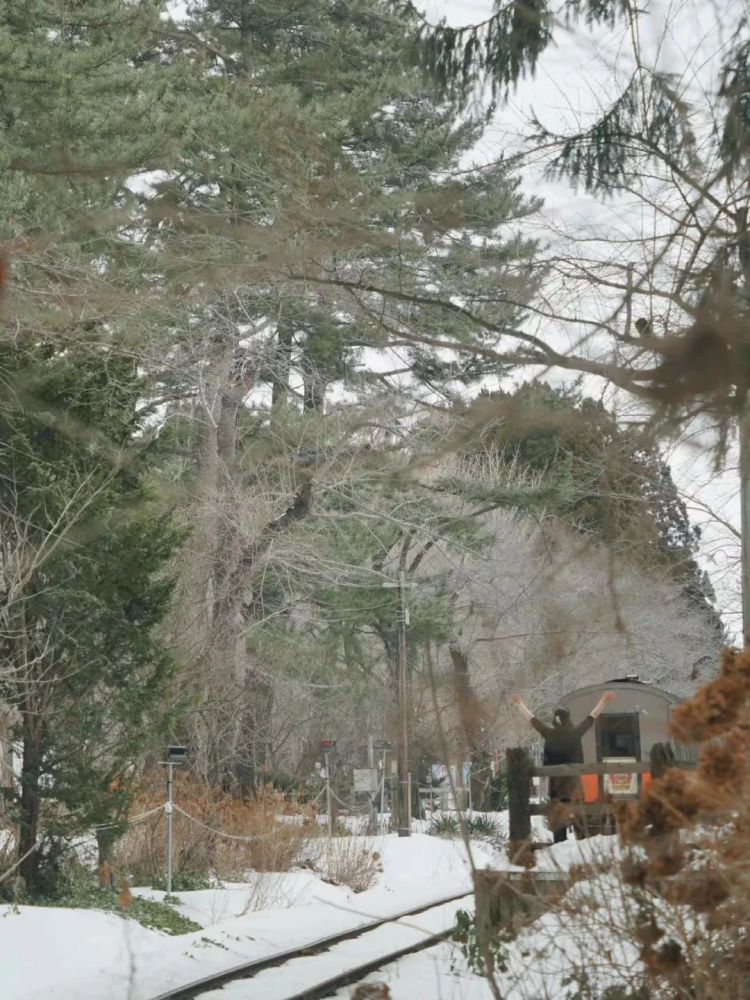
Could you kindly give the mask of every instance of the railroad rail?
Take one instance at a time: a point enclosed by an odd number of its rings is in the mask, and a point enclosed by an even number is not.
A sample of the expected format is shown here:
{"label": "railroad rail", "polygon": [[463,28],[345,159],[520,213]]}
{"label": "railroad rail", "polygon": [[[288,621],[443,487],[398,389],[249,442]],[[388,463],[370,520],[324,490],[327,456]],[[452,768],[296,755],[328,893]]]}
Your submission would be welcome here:
{"label": "railroad rail", "polygon": [[[298,959],[307,959],[328,952],[347,941],[358,939],[364,941],[380,929],[411,917],[428,914],[452,903],[465,900],[468,906],[473,902],[473,892],[464,892],[425,903],[413,908],[373,920],[348,930],[323,937],[299,946],[249,961],[158,994],[151,1000],[194,1000],[212,991],[219,990],[228,985],[248,981],[248,991],[241,994],[251,1000],[266,1000],[268,989],[267,984],[258,984],[259,990],[253,990],[251,980],[261,972],[286,965]],[[325,972],[316,980],[314,970],[309,970],[310,980],[301,991],[293,986],[285,993],[275,992],[274,996],[284,1000],[308,1000],[328,996],[408,954],[426,949],[448,938],[454,929],[452,923],[446,928],[419,930],[419,938],[395,948],[392,944],[385,950],[375,944],[375,954],[369,955],[365,961],[359,960],[342,971],[332,975]],[[239,996],[235,989],[231,996]]]}

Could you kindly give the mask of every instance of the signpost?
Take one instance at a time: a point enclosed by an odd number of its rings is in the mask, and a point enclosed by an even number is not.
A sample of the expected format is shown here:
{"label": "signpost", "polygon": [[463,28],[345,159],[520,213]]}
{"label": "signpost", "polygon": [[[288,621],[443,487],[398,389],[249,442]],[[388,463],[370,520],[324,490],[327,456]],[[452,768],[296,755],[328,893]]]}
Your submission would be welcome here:
{"label": "signpost", "polygon": [[373,745],[373,749],[381,753],[381,777],[380,814],[383,815],[385,811],[385,788],[386,768],[385,766],[387,753],[393,750],[393,746],[390,741],[374,741]]}
{"label": "signpost", "polygon": [[323,759],[326,787],[326,803],[328,822],[329,837],[333,837],[334,825],[332,806],[331,786],[330,782],[332,770],[331,757],[336,747],[336,741],[331,739],[323,739],[320,746]]}
{"label": "signpost", "polygon": [[377,772],[374,768],[358,769],[353,769],[353,792],[364,793],[371,795],[377,792],[378,786],[378,781]]}
{"label": "signpost", "polygon": [[[634,773],[627,773],[617,774],[612,773],[603,775],[604,794],[614,796],[638,796],[638,775]],[[636,758],[632,757],[623,758],[611,757],[603,757],[602,764],[630,764],[637,763]]]}
{"label": "signpost", "polygon": [[164,763],[167,767],[167,801],[165,805],[165,811],[167,826],[167,887],[166,892],[168,898],[172,895],[173,864],[173,770],[174,766],[183,764],[187,758],[187,750],[186,746],[172,745],[167,748],[167,759]]}

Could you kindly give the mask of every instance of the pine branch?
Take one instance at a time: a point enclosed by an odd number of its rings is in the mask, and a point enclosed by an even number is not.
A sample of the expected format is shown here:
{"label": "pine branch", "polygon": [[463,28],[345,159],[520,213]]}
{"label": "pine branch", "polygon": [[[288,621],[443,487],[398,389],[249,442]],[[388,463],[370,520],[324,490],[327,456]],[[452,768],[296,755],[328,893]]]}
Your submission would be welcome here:
{"label": "pine branch", "polygon": [[[483,88],[488,87],[493,101],[507,94],[526,74],[533,75],[538,58],[552,41],[554,14],[547,0],[519,0],[498,4],[495,13],[481,22],[452,28],[444,20],[437,24],[429,22],[410,0],[396,0],[394,7],[418,23],[413,52],[415,61],[425,69],[443,96],[464,107]],[[589,25],[602,24],[613,25],[619,17],[628,15],[628,0],[568,0],[565,11],[568,22],[579,18]]]}

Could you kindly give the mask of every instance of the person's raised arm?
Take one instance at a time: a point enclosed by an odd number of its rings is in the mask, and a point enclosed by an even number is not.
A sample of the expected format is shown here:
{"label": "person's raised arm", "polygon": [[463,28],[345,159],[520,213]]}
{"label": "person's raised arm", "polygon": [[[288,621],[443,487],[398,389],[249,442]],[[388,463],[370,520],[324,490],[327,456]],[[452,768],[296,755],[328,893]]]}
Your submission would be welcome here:
{"label": "person's raised arm", "polygon": [[518,693],[511,696],[511,703],[515,705],[528,721],[530,721],[534,718],[534,714],[525,704]]}
{"label": "person's raised arm", "polygon": [[532,727],[547,740],[549,733],[549,728],[543,724],[525,704],[517,693],[511,696],[511,702],[515,705],[528,721]]}
{"label": "person's raised arm", "polygon": [[602,713],[607,704],[614,700],[615,696],[615,692],[611,691],[607,691],[602,696],[599,701],[589,714],[596,720]]}

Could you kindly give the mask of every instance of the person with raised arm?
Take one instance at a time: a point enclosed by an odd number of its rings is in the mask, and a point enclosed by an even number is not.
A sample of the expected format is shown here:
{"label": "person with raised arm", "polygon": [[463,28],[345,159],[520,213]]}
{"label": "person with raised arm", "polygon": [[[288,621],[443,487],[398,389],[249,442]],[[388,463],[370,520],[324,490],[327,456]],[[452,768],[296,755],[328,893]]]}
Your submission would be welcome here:
{"label": "person with raised arm", "polygon": [[[544,739],[544,751],[543,764],[548,765],[583,763],[582,737],[591,727],[607,706],[615,697],[614,691],[606,691],[590,713],[577,725],[573,724],[568,710],[559,706],[554,713],[552,726],[546,725],[526,706],[518,694],[512,696],[511,701]],[[550,803],[569,803],[581,798],[581,785],[580,778],[575,776],[555,777],[550,779]],[[567,839],[567,826],[563,825],[553,830],[555,844]]]}

